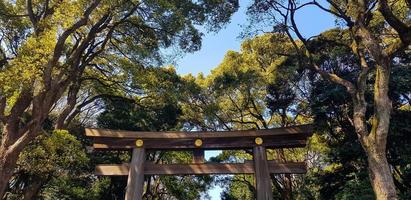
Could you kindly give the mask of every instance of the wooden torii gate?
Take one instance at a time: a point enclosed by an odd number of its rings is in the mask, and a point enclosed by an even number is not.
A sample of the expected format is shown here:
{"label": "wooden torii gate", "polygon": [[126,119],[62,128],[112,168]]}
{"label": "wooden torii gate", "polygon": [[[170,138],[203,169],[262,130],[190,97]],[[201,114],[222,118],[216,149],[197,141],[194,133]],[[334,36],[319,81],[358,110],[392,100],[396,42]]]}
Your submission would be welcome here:
{"label": "wooden torii gate", "polygon": [[[257,200],[272,200],[272,190],[270,174],[299,174],[306,173],[306,167],[304,162],[291,162],[283,163],[272,160],[267,160],[266,148],[274,149],[283,148],[294,148],[306,146],[307,137],[312,135],[312,125],[303,125],[290,127],[261,130],[227,131],[209,132],[159,132],[127,131],[86,128],[86,135],[93,138],[93,145],[94,149],[106,150],[114,149],[121,150],[132,150],[132,156],[131,163],[123,164],[96,165],[96,175],[109,176],[128,176],[125,200],[141,200],[144,186],[144,175],[193,175],[216,174],[254,174],[256,184]],[[204,150],[224,150],[227,149],[253,149],[253,162],[235,163],[204,163]],[[146,162],[146,150],[186,150],[193,151],[193,164],[157,164]]]}

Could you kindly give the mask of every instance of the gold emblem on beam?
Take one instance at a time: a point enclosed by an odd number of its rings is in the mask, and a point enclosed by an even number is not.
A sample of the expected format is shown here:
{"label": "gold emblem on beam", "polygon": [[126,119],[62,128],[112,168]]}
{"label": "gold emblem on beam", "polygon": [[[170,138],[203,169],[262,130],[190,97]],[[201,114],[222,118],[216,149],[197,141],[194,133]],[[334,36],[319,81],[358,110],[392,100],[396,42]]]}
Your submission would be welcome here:
{"label": "gold emblem on beam", "polygon": [[196,147],[201,147],[203,143],[201,139],[196,139],[194,143]]}
{"label": "gold emblem on beam", "polygon": [[139,139],[137,141],[136,139],[135,145],[138,147],[142,147],[144,143],[143,140]]}
{"label": "gold emblem on beam", "polygon": [[263,139],[261,137],[257,137],[256,139],[255,137],[255,142],[258,146],[259,145],[263,144]]}

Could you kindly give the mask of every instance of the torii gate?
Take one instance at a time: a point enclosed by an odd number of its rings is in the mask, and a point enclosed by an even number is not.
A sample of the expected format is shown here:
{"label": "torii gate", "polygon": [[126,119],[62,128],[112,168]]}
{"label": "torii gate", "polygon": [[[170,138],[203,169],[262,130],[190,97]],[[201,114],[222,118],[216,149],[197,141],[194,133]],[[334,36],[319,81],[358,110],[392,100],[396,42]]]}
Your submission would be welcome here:
{"label": "torii gate", "polygon": [[[86,135],[94,139],[93,149],[107,150],[111,149],[124,150],[132,149],[132,156],[131,163],[121,164],[96,165],[96,175],[109,176],[128,176],[125,200],[141,200],[144,186],[144,175],[193,175],[216,174],[254,174],[256,184],[257,200],[273,200],[272,193],[270,174],[301,174],[306,173],[306,167],[304,162],[291,162],[283,163],[272,160],[267,160],[266,148],[276,149],[281,148],[294,148],[306,146],[307,137],[312,135],[312,125],[302,125],[290,127],[258,130],[230,131],[204,132],[161,132],[127,131],[86,128]],[[253,149],[253,162],[235,163],[204,163],[204,150],[224,150],[227,149]],[[193,151],[193,164],[157,164],[146,162],[146,150],[188,150]]]}

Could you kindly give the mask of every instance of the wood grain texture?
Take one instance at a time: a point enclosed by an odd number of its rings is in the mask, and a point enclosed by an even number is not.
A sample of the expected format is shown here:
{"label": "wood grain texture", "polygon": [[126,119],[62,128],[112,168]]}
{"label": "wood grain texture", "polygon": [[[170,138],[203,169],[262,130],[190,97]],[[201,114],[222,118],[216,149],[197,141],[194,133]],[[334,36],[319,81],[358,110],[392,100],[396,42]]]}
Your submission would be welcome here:
{"label": "wood grain texture", "polygon": [[121,131],[105,129],[86,129],[86,135],[93,138],[93,147],[98,150],[124,150],[131,149],[136,147],[136,140],[142,140],[144,143],[144,148],[151,150],[193,150],[200,148],[195,145],[195,141],[199,138],[202,142],[201,149],[215,150],[252,148],[257,146],[254,139],[258,137],[263,140],[262,146],[269,148],[288,148],[305,147],[307,138],[312,134],[312,125],[302,125],[290,127],[261,130],[231,131],[209,132],[149,132],[127,131]]}
{"label": "wood grain texture", "polygon": [[289,127],[268,129],[262,130],[253,130],[231,131],[222,131],[200,132],[157,132],[135,131],[113,130],[109,129],[105,129],[85,128],[86,136],[91,137],[105,137],[114,138],[155,139],[192,139],[201,138],[199,139],[208,138],[217,138],[240,137],[256,137],[278,135],[285,135],[300,134],[304,133],[309,134],[311,133],[313,128],[312,125],[301,125]]}
{"label": "wood grain texture", "polygon": [[142,200],[143,191],[144,187],[144,171],[145,153],[145,149],[143,148],[134,148],[132,154],[132,159],[127,171],[128,176],[125,200]]}
{"label": "wood grain texture", "polygon": [[[253,162],[247,162],[245,163],[224,163],[226,164],[218,163],[190,164],[162,164],[144,163],[144,174],[149,175],[193,175],[216,174],[253,174],[255,169]],[[274,174],[302,174],[306,173],[306,167],[304,162],[286,163],[281,163],[274,161],[268,161],[268,167],[269,173]],[[128,176],[129,164],[103,164],[101,165],[97,165],[95,174],[101,176]]]}
{"label": "wood grain texture", "polygon": [[257,200],[273,200],[271,179],[269,169],[267,158],[266,148],[262,146],[258,146],[253,148],[253,157],[255,169],[255,178],[256,186]]}
{"label": "wood grain texture", "polygon": [[[251,149],[256,146],[255,141],[255,137],[230,137],[228,138],[208,138],[202,139],[203,145],[202,143],[201,149],[208,150],[243,149],[247,148]],[[144,139],[144,148],[152,150],[190,150],[199,149],[194,144],[195,139]],[[305,147],[308,135],[304,134],[295,134],[293,135],[283,135],[263,136],[261,137],[265,142],[261,145],[267,148],[288,148]],[[112,149],[117,150],[136,148],[135,143],[136,139],[130,138],[94,138],[93,148],[97,150],[108,150]]]}

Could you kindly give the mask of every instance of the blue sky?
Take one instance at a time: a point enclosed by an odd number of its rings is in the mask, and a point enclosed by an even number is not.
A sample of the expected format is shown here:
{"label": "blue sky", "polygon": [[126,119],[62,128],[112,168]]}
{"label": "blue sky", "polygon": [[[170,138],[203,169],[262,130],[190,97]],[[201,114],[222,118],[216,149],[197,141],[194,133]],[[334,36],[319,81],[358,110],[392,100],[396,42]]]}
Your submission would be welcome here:
{"label": "blue sky", "polygon": [[[191,54],[187,54],[181,59],[177,61],[177,72],[180,74],[191,74],[195,75],[201,72],[207,74],[221,62],[225,54],[229,50],[234,50],[238,51],[240,49],[241,41],[238,37],[242,30],[241,25],[247,25],[246,7],[253,1],[247,0],[240,0],[240,6],[239,10],[232,18],[231,23],[217,33],[204,34],[201,50]],[[318,9],[311,6],[303,9],[296,14],[296,20],[298,25],[300,26],[304,36],[310,36],[317,35],[323,31],[335,26],[335,19],[330,15],[326,14]],[[323,0],[319,0],[318,2],[323,2]]]}
{"label": "blue sky", "polygon": [[[240,49],[241,41],[238,37],[242,31],[241,25],[247,25],[246,7],[252,2],[249,0],[240,0],[240,8],[238,12],[234,14],[230,23],[223,29],[216,33],[206,34],[203,38],[202,47],[200,51],[190,54],[186,54],[184,57],[177,61],[177,72],[182,75],[191,73],[191,74],[196,75],[201,72],[207,75],[214,68],[222,61],[225,54],[228,50],[233,50],[237,51]],[[317,35],[323,31],[331,28],[335,26],[335,18],[332,16],[321,11],[317,8],[313,7],[306,7],[298,12],[296,15],[296,21],[301,31],[305,37],[309,37]],[[216,186],[207,193],[211,196],[212,200],[219,200],[222,188]],[[220,151],[212,151],[205,154],[206,158],[217,155]],[[324,5],[324,0],[317,1]]]}

